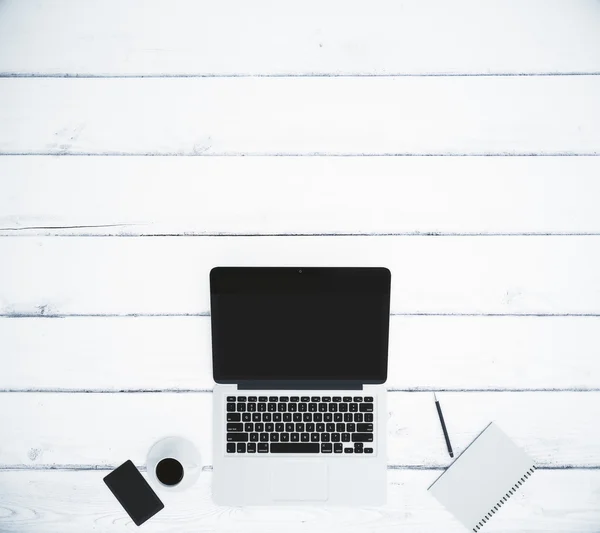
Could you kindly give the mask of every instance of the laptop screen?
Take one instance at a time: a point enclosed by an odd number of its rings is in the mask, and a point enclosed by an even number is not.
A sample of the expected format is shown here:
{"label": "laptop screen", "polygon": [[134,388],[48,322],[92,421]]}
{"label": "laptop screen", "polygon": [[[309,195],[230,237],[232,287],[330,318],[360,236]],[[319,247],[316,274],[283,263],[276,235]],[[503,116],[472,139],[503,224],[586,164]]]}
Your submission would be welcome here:
{"label": "laptop screen", "polygon": [[390,271],[384,268],[271,268],[219,267],[211,270],[211,308],[214,380],[219,383],[232,383],[257,380],[349,380],[364,383],[383,383],[387,376],[390,293]]}

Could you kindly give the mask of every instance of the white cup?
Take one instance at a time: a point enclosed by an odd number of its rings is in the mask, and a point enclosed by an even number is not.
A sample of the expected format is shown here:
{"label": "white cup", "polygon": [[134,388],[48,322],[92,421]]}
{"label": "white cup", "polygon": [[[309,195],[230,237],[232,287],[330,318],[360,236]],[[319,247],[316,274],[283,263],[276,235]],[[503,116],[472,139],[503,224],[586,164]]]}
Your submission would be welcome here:
{"label": "white cup", "polygon": [[185,490],[196,482],[202,469],[200,454],[192,442],[180,437],[168,437],[157,442],[149,451],[146,462],[147,472],[151,484],[162,490],[177,491]]}

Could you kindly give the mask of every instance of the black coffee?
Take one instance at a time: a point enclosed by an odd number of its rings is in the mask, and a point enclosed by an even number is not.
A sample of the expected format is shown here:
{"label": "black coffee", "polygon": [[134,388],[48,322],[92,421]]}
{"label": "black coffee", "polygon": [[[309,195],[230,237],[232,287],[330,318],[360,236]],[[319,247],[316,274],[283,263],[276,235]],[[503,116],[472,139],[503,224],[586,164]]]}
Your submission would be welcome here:
{"label": "black coffee", "polygon": [[171,486],[176,485],[183,479],[184,473],[183,467],[180,462],[172,458],[164,458],[156,466],[156,476],[161,483]]}

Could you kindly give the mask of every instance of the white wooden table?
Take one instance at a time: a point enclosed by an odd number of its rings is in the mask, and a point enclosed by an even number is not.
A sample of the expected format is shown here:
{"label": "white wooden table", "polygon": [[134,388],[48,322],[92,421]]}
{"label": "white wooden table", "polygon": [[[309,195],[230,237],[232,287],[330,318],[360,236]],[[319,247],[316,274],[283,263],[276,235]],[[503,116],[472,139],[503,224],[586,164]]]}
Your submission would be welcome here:
{"label": "white wooden table", "polygon": [[[437,390],[457,453],[492,419],[534,458],[540,470],[485,528],[489,531],[600,532],[600,39],[600,4],[594,0],[517,2],[352,0],[280,2],[254,1],[1,1],[0,5],[0,532],[126,532],[137,529],[102,483],[107,472],[129,458],[142,468],[148,448],[161,437],[181,434],[197,443],[206,465],[198,484],[184,494],[160,494],[167,508],[142,527],[149,532],[461,532],[463,528],[425,490],[449,463],[431,393]],[[208,272],[215,265],[382,265],[393,271],[389,391],[389,502],[384,508],[222,508],[211,503],[211,387]]]}

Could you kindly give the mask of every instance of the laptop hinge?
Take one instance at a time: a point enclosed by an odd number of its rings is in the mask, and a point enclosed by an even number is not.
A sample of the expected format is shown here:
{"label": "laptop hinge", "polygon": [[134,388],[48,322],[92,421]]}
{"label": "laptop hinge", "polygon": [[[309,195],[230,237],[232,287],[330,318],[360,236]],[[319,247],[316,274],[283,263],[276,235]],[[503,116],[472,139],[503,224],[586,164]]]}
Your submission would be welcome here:
{"label": "laptop hinge", "polygon": [[363,385],[361,382],[349,381],[326,381],[322,380],[316,381],[303,380],[299,381],[287,380],[277,381],[279,380],[270,380],[266,381],[246,381],[238,383],[238,390],[257,390],[261,389],[266,390],[353,390],[363,390]]}

